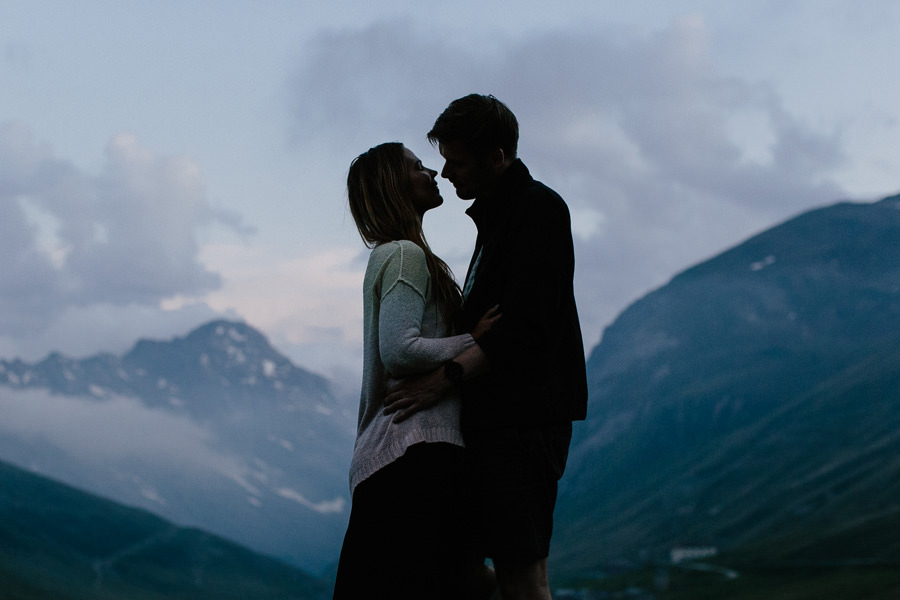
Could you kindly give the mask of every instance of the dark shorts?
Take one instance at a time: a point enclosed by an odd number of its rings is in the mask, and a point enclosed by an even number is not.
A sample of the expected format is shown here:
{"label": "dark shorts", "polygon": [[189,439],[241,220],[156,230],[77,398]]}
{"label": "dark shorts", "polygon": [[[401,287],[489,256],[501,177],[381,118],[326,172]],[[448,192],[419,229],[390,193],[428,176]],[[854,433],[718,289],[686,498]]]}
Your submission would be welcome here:
{"label": "dark shorts", "polygon": [[444,443],[420,443],[409,448],[403,456],[375,473],[357,486],[353,495],[350,520],[342,548],[335,585],[334,599],[407,598],[457,599],[464,597],[463,584],[476,565],[477,554],[472,542],[474,533],[470,511],[470,487],[464,448]]}
{"label": "dark shorts", "polygon": [[483,554],[498,564],[515,566],[528,564],[548,556],[553,525],[553,512],[556,502],[558,482],[565,468],[573,428],[569,423],[545,428],[513,428],[500,430],[469,432],[466,441],[472,466],[477,504],[481,513],[478,525],[482,534],[479,539]]}

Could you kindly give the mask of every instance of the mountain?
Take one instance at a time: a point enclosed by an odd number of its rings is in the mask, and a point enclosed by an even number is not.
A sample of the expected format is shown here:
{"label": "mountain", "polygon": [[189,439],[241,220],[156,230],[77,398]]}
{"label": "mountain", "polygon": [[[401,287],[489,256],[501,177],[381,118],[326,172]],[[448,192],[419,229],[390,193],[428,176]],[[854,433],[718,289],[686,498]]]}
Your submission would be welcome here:
{"label": "mountain", "polygon": [[[841,203],[804,213],[685,271],[628,307],[607,329],[587,362],[590,393],[588,421],[577,424],[557,509],[551,572],[557,581],[582,579],[637,565],[666,563],[674,546],[713,547],[732,566],[820,568],[851,565],[896,567],[900,556],[900,428],[900,195],[869,204]],[[77,361],[55,353],[37,364],[0,360],[0,458],[185,525],[197,526],[313,571],[326,569],[336,558],[348,515],[347,468],[352,447],[354,415],[323,379],[289,363],[256,331],[240,322],[216,321],[172,341],[141,341],[125,356],[100,355]]]}
{"label": "mountain", "polygon": [[129,505],[147,509],[179,524],[199,527],[317,573],[336,560],[349,514],[348,468],[355,432],[355,417],[325,379],[296,366],[273,348],[262,334],[244,323],[215,320],[181,337],[165,341],[141,340],[123,356],[104,354],[77,360],[56,353],[33,365],[17,360],[0,362],[0,455],[1,459]]}
{"label": "mountain", "polygon": [[198,530],[180,528],[148,512],[125,507],[0,462],[0,596],[9,600],[83,600],[115,598],[125,600],[161,600],[165,598],[288,600],[316,600],[328,597],[328,585],[282,562],[252,552],[216,536]]}
{"label": "mountain", "polygon": [[900,195],[874,203],[841,203],[803,213],[675,276],[669,283],[633,303],[609,326],[588,360],[590,394],[588,421],[577,424],[567,471],[561,485],[552,561],[554,573],[562,579],[595,575],[628,565],[667,560],[673,546],[710,546],[735,561],[760,565],[900,565],[900,332]]}

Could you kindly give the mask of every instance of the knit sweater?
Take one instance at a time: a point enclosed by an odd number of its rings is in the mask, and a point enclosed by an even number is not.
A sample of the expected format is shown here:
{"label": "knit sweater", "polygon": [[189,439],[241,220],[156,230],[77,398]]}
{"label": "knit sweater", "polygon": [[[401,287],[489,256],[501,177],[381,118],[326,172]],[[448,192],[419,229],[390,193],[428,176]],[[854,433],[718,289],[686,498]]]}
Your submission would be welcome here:
{"label": "knit sweater", "polygon": [[433,370],[475,343],[470,334],[445,337],[449,332],[434,301],[432,283],[427,267],[424,251],[413,242],[403,240],[377,245],[371,252],[364,280],[364,342],[363,377],[359,410],[357,435],[350,470],[350,485],[351,493],[360,482],[403,455],[407,448],[419,442],[445,442],[462,446],[463,441],[460,429],[460,402],[458,397],[449,398],[398,423],[392,422],[392,415],[383,415],[383,402],[388,388],[400,378]]}

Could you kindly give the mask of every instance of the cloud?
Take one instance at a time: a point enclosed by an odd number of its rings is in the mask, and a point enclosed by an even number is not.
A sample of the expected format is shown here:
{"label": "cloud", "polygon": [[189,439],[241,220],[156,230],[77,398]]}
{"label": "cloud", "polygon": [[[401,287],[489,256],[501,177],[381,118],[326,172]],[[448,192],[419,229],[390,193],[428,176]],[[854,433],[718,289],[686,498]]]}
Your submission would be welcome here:
{"label": "cloud", "polygon": [[[282,331],[279,338],[291,343],[306,343],[320,340],[324,331],[333,339],[344,337],[356,342],[361,339],[362,304],[360,291],[366,263],[359,261],[359,256],[368,252],[361,248],[335,247],[314,254],[292,258],[285,258],[259,245],[250,247],[234,244],[211,244],[204,247],[202,255],[204,263],[224,274],[225,282],[222,288],[204,295],[202,301],[221,313],[232,310],[244,316],[249,321],[269,331]],[[171,306],[191,303],[189,299],[176,299]]]}
{"label": "cloud", "polygon": [[421,29],[409,21],[381,22],[361,30],[326,30],[315,36],[308,44],[290,84],[291,111],[294,116],[294,139],[297,144],[325,144],[336,150],[351,142],[352,149],[344,148],[347,166],[351,158],[370,147],[382,142],[396,140],[415,146],[426,144],[425,135],[434,119],[451,98],[490,83],[490,71],[480,60],[484,58],[436,38],[419,35]]}
{"label": "cloud", "polygon": [[273,345],[304,367],[325,373],[345,369],[355,372],[361,363],[362,333],[362,283],[369,252],[360,244],[356,247],[335,246],[306,255],[287,257],[262,244],[207,244],[200,253],[203,263],[223,276],[223,287],[200,296],[179,296],[166,301],[162,306],[175,311],[197,311],[199,307],[207,307],[220,313],[241,315],[243,319],[265,332]]}
{"label": "cloud", "polygon": [[[219,212],[208,201],[203,172],[193,159],[155,154],[129,133],[112,137],[97,172],[83,170],[19,123],[0,124],[0,354],[36,354],[38,347],[85,353],[99,347],[118,351],[138,337],[175,335],[225,309],[241,315],[296,358],[303,352],[318,357],[315,368],[343,353],[357,363],[362,265],[332,262],[335,256],[365,256],[361,244],[351,251],[337,226],[331,231],[321,218],[341,202],[342,180],[351,159],[370,146],[390,139],[406,142],[431,166],[439,166],[423,135],[450,100],[472,91],[495,93],[517,113],[522,129],[520,152],[534,175],[559,191],[568,201],[574,218],[578,259],[577,291],[588,346],[598,340],[602,328],[630,301],[687,266],[805,208],[843,197],[830,175],[844,166],[845,132],[813,127],[791,113],[771,85],[721,70],[703,18],[688,15],[649,33],[591,22],[566,31],[535,25],[517,34],[488,25],[458,32],[409,20],[322,31],[308,39],[288,81],[293,144],[291,168],[302,175],[297,195],[275,212],[298,230],[281,249],[203,243],[203,233],[216,225],[245,234],[240,217]],[[449,193],[445,206],[427,216],[425,226],[433,246],[462,276],[474,238],[472,225]],[[285,258],[285,249],[316,244],[312,255]],[[259,198],[260,215],[279,199]]]}
{"label": "cloud", "polygon": [[34,330],[21,335],[0,335],[0,357],[8,358],[17,357],[29,362],[44,358],[51,350],[75,357],[84,357],[92,355],[99,351],[121,354],[132,348],[138,339],[166,339],[183,335],[201,323],[219,318],[240,319],[239,315],[232,313],[221,313],[200,302],[161,311],[157,306],[136,304],[118,305],[102,302],[98,302],[84,306],[68,306],[57,312],[54,318],[47,321]]}
{"label": "cloud", "polygon": [[230,477],[246,469],[236,464],[234,458],[213,450],[216,439],[210,432],[188,419],[144,407],[137,399],[114,397],[104,399],[64,397],[41,391],[14,391],[0,388],[0,411],[5,416],[0,422],[0,432],[26,439],[35,438],[51,444],[77,460],[93,464],[120,464],[136,459],[159,465],[176,464],[217,472]]}
{"label": "cloud", "polygon": [[[353,154],[365,149],[359,140],[378,142],[393,138],[416,146],[448,101],[470,92],[494,93],[516,113],[521,126],[520,153],[534,175],[562,193],[577,219],[578,297],[589,347],[599,338],[600,331],[627,303],[685,267],[803,209],[839,199],[844,194],[831,175],[845,163],[841,130],[819,131],[787,111],[773,87],[718,71],[703,18],[688,15],[651,34],[640,36],[607,29],[580,32],[540,31],[465,45],[404,22],[380,23],[363,29],[334,31],[318,36],[293,79],[294,115],[299,143],[356,142]],[[441,252],[455,253],[458,248],[434,246]]]}
{"label": "cloud", "polygon": [[[215,433],[189,418],[146,407],[138,399],[119,396],[91,397],[58,396],[42,390],[11,390],[0,387],[0,438],[5,452],[4,459],[60,480],[129,502],[135,501],[130,492],[135,485],[141,496],[155,504],[168,504],[168,499],[157,489],[185,477],[190,481],[209,481],[211,474],[233,482],[255,497],[264,492],[252,483],[259,472],[259,466],[248,464],[245,458],[221,448],[224,442]],[[303,498],[311,509],[324,513],[340,513],[344,506],[340,499],[314,503]],[[301,503],[299,492],[291,499]]]}
{"label": "cloud", "polygon": [[215,210],[206,199],[203,177],[197,164],[184,157],[159,157],[140,145],[133,135],[119,134],[108,143],[105,163],[99,174],[86,173],[69,161],[55,157],[48,143],[37,141],[28,126],[15,122],[0,123],[0,316],[0,335],[19,337],[39,334],[56,318],[68,311],[100,304],[111,306],[157,306],[163,299],[179,293],[201,293],[221,286],[220,276],[199,261],[198,232],[217,223],[233,231],[246,232],[238,217]]}

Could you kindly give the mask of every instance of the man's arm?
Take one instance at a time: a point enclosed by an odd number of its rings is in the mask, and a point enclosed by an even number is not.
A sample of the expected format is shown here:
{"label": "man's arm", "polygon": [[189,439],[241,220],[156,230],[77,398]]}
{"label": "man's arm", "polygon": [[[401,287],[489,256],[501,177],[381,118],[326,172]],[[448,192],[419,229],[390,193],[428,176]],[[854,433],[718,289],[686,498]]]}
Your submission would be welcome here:
{"label": "man's arm", "polygon": [[[430,407],[442,399],[455,385],[444,375],[444,366],[441,367],[423,375],[405,379],[400,383],[390,389],[384,401],[384,414],[394,414],[393,422],[401,422],[416,412]],[[466,349],[452,360],[462,366],[464,381],[489,371],[489,362],[487,356],[477,344]]]}

